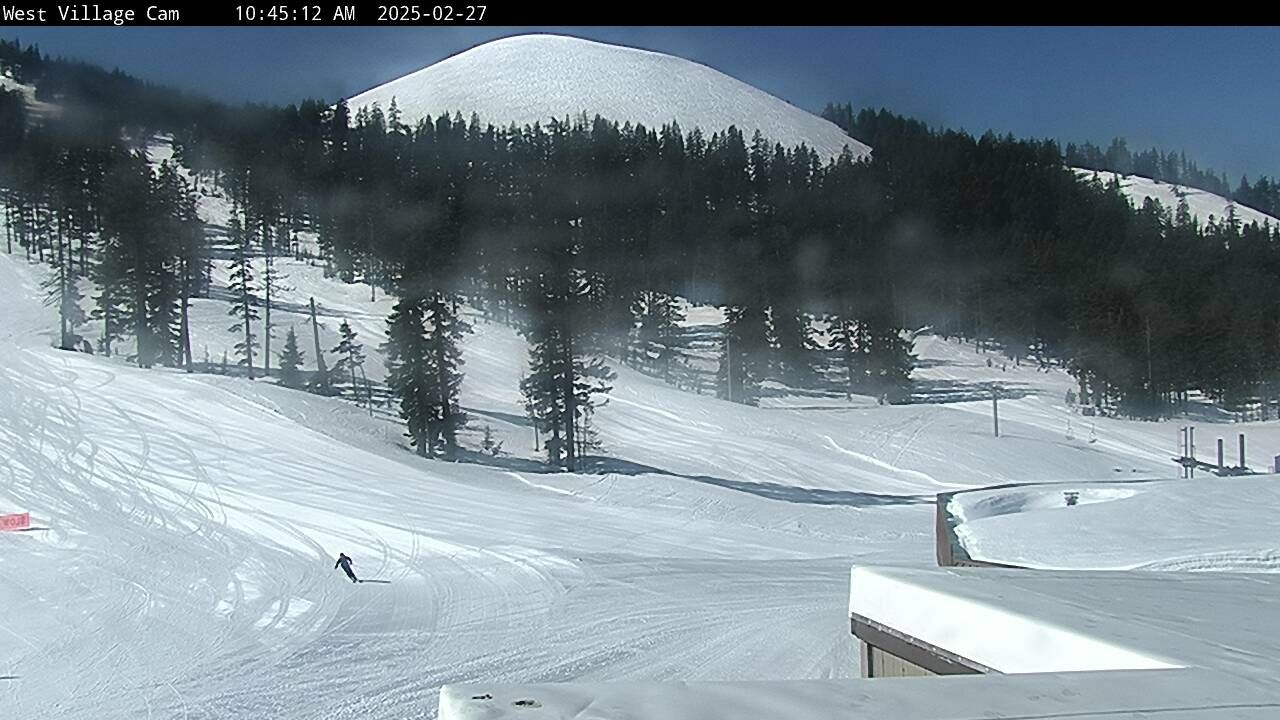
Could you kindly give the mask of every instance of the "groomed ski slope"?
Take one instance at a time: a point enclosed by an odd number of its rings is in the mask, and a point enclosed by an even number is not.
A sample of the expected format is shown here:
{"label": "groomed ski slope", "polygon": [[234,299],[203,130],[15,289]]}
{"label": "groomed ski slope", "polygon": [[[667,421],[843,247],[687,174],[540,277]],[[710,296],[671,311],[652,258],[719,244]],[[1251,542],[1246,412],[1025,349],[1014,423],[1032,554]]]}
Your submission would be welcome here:
{"label": "groomed ski slope", "polygon": [[[807,507],[784,505],[780,514],[767,499],[658,475],[550,476],[420,461],[397,446],[399,429],[343,404],[244,380],[132,369],[118,362],[48,349],[49,314],[35,303],[33,270],[7,256],[0,259],[0,280],[9,299],[2,325],[0,505],[28,509],[48,531],[0,537],[6,572],[1,588],[0,702],[17,716],[84,718],[185,717],[395,718],[433,716],[437,688],[445,682],[479,678],[750,677],[762,672],[793,677],[845,676],[857,669],[841,624],[842,554],[856,554],[857,531],[845,530],[838,548],[799,521]],[[392,582],[353,586],[331,567],[339,550],[354,556],[358,573]]]}
{"label": "groomed ski slope", "polygon": [[581,113],[658,129],[676,120],[686,133],[698,126],[707,138],[735,124],[749,142],[757,128],[768,140],[790,147],[804,143],[824,158],[836,157],[847,146],[856,159],[871,153],[867,146],[849,137],[837,125],[710,67],[671,55],[559,35],[529,34],[490,41],[349,98],[351,114],[377,103],[385,113],[394,99],[405,123],[411,126],[424,117],[460,113],[466,119],[476,112],[482,123],[502,127],[576,118]]}
{"label": "groomed ski slope", "polygon": [[[988,368],[973,346],[922,336],[919,392],[948,398],[998,379],[1023,398],[1001,403],[1001,439],[991,438],[988,401],[880,407],[861,399],[782,397],[751,409],[684,392],[623,368],[597,421],[606,456],[601,475],[549,474],[535,464],[517,388],[524,359],[524,342],[508,328],[478,320],[466,343],[463,404],[475,420],[463,440],[473,450],[486,423],[504,443],[504,455],[488,464],[421,461],[404,448],[400,426],[386,414],[241,378],[134,369],[121,361],[50,349],[54,314],[37,300],[43,268],[0,254],[0,511],[27,510],[46,531],[0,535],[5,574],[0,590],[0,704],[17,717],[362,718],[433,717],[441,684],[470,681],[803,679],[855,675],[858,667],[845,616],[847,569],[854,562],[927,566],[933,564],[933,494],[942,490],[1028,480],[1168,476],[1175,424],[1097,420],[1096,443],[1061,402],[1070,379],[1058,371]],[[350,318],[378,367],[377,346],[389,301],[368,301],[368,287],[325,280],[318,267],[282,260],[290,287],[276,320],[303,328],[305,300],[315,295],[329,348],[341,317]],[[234,344],[224,301],[198,300],[193,314],[196,356]],[[339,551],[355,557],[357,573],[392,583],[352,585],[332,565]],[[300,335],[311,365],[310,336]]]}

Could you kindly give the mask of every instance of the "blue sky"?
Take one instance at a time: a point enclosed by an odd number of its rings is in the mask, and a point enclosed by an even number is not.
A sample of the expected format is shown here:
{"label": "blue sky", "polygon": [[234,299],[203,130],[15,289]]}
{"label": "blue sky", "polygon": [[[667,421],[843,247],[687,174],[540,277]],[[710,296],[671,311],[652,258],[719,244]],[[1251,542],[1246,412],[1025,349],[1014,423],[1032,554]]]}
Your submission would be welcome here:
{"label": "blue sky", "polygon": [[1184,150],[1199,164],[1238,176],[1280,175],[1280,28],[611,28],[41,28],[8,28],[3,36],[37,43],[46,53],[69,56],[114,67],[146,79],[189,88],[224,100],[286,103],[310,96],[331,99],[356,93],[490,39],[530,31],[557,32],[676,54],[711,66],[815,112],[829,101],[884,107],[941,126],[1107,144],[1114,135],[1126,136],[1132,149]]}

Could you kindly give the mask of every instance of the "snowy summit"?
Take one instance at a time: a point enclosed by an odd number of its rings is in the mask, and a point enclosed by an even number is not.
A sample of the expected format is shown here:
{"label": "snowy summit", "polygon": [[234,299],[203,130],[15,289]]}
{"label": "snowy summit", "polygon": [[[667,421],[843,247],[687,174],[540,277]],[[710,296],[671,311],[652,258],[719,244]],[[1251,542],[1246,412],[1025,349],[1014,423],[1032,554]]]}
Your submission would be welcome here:
{"label": "snowy summit", "polygon": [[408,125],[424,117],[459,112],[468,118],[475,111],[483,123],[499,126],[533,124],[584,112],[617,121],[639,123],[655,129],[674,120],[687,132],[697,126],[707,135],[736,125],[748,140],[757,129],[769,140],[790,147],[805,143],[823,157],[835,157],[847,145],[856,158],[870,154],[869,147],[849,137],[835,124],[707,66],[671,55],[562,36],[539,34],[510,37],[483,44],[348,99],[351,112],[377,104],[385,110],[394,98]]}

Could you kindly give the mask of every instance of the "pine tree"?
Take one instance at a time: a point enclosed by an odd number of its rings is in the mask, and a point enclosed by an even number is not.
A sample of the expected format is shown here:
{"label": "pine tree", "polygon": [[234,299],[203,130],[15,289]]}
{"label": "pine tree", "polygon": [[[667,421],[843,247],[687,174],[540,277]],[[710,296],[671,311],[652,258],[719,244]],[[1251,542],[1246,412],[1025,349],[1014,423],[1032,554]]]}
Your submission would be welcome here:
{"label": "pine tree", "polygon": [[177,263],[163,232],[163,205],[157,200],[145,159],[135,154],[126,154],[116,158],[105,182],[102,213],[102,260],[98,276],[103,292],[98,298],[100,313],[107,325],[105,337],[109,338],[125,329],[130,330],[136,339],[135,359],[140,367],[149,367],[156,362],[173,363],[176,349],[178,292]]}
{"label": "pine tree", "polygon": [[304,383],[300,370],[304,361],[304,355],[298,347],[294,329],[290,326],[286,338],[285,346],[279,357],[280,382],[283,386],[291,388],[301,388]]}
{"label": "pine tree", "polygon": [[530,344],[528,361],[529,371],[522,379],[520,385],[525,401],[527,412],[537,432],[542,433],[543,441],[542,447],[547,453],[548,461],[555,465],[560,465],[564,450],[563,438],[566,414],[565,395],[559,388],[566,382],[565,364],[563,360],[564,350],[561,335],[555,327],[542,323],[531,323],[525,331]]}
{"label": "pine tree", "polygon": [[189,184],[167,160],[161,166],[157,176],[155,193],[160,206],[158,221],[176,260],[179,324],[177,343],[180,362],[189,372],[193,372],[189,315],[191,298],[196,295],[207,271],[208,261],[204,245],[204,226],[197,214],[195,196]]}
{"label": "pine tree", "polygon": [[812,383],[815,371],[814,362],[814,344],[808,318],[782,307],[775,305],[770,310],[770,323],[773,351],[771,359],[774,372],[779,379],[793,387],[805,387]]}
{"label": "pine tree", "polygon": [[484,452],[496,458],[501,452],[502,442],[494,438],[491,426],[485,425],[483,429],[483,434],[481,442],[481,447]]}
{"label": "pine tree", "polygon": [[231,262],[229,282],[233,300],[228,315],[239,319],[227,329],[243,338],[235,344],[234,349],[239,358],[237,364],[246,367],[249,379],[254,379],[254,348],[257,340],[251,323],[259,318],[254,297],[255,288],[252,261],[252,251],[251,238],[244,230],[237,215],[234,211],[228,226],[234,254]]}
{"label": "pine tree", "polygon": [[576,243],[569,237],[557,233],[537,250],[539,272],[531,279],[529,307],[530,320],[524,331],[529,342],[529,372],[520,385],[534,422],[547,437],[545,446],[550,463],[575,469],[582,447],[579,432],[586,415],[612,387],[610,383],[615,376],[599,355],[600,339],[593,331],[590,320],[593,310],[588,303],[594,294],[590,276],[574,266],[577,255]]}
{"label": "pine tree", "polygon": [[1185,193],[1179,193],[1179,199],[1174,218],[1174,225],[1179,228],[1191,226],[1194,221],[1189,209],[1189,205]]}
{"label": "pine tree", "polygon": [[58,347],[64,350],[74,350],[80,347],[80,337],[76,330],[89,319],[80,306],[82,298],[78,285],[79,280],[70,269],[71,262],[63,251],[62,243],[59,243],[59,252],[54,261],[54,273],[42,283],[45,293],[45,305],[58,307],[60,327]]}
{"label": "pine tree", "polygon": [[845,371],[846,381],[846,398],[851,397],[856,392],[860,392],[869,382],[870,370],[869,365],[870,339],[866,325],[857,321],[851,317],[840,317],[833,321],[831,332],[831,347],[836,353]]}
{"label": "pine tree", "polygon": [[332,370],[333,373],[349,372],[353,391],[358,396],[357,369],[363,374],[363,365],[366,359],[363,351],[363,347],[358,341],[355,333],[348,321],[344,319],[339,329],[340,339],[339,344],[330,351],[339,357]]}
{"label": "pine tree", "polygon": [[647,371],[660,373],[664,380],[669,380],[672,360],[678,353],[682,338],[680,323],[684,321],[684,313],[675,297],[666,293],[646,290],[637,293],[630,307],[633,318],[635,354],[639,356],[639,365]]}
{"label": "pine tree", "polygon": [[59,348],[70,350],[80,347],[80,338],[76,330],[88,319],[80,306],[81,297],[74,265],[75,259],[73,245],[78,238],[83,248],[89,233],[86,227],[88,199],[83,180],[86,169],[83,164],[84,152],[75,149],[61,151],[55,163],[51,179],[53,187],[49,195],[51,227],[53,236],[54,251],[50,258],[55,273],[44,283],[47,304],[58,308],[60,325]]}
{"label": "pine tree", "polygon": [[274,336],[274,324],[271,317],[274,302],[279,293],[290,289],[283,284],[285,278],[277,267],[276,259],[280,252],[280,239],[282,231],[273,221],[264,216],[257,219],[258,235],[261,239],[264,261],[261,287],[263,295],[263,374],[270,376],[270,366],[269,359],[271,341]]}
{"label": "pine tree", "polygon": [[430,297],[425,309],[426,342],[432,373],[429,386],[436,397],[435,414],[436,434],[443,440],[445,459],[456,460],[457,448],[456,434],[465,422],[465,417],[457,403],[463,375],[461,369],[463,362],[459,343],[463,335],[470,331],[470,326],[460,317],[458,301],[436,291]]}
{"label": "pine tree", "polygon": [[725,321],[722,325],[722,344],[720,364],[717,374],[717,396],[730,401],[748,405],[758,404],[769,349],[765,311],[758,306],[744,305],[732,305],[725,308]]}
{"label": "pine tree", "polygon": [[911,371],[913,370],[916,358],[911,352],[912,342],[902,337],[902,330],[879,314],[871,313],[863,320],[868,345],[867,358],[868,387],[874,392],[890,402],[901,402],[909,396]]}
{"label": "pine tree", "polygon": [[400,297],[387,321],[387,341],[384,349],[387,368],[387,386],[398,402],[400,415],[407,425],[407,435],[420,456],[429,457],[433,456],[433,439],[431,433],[435,426],[438,395],[435,391],[435,372],[432,366],[425,326],[426,304],[420,297]]}

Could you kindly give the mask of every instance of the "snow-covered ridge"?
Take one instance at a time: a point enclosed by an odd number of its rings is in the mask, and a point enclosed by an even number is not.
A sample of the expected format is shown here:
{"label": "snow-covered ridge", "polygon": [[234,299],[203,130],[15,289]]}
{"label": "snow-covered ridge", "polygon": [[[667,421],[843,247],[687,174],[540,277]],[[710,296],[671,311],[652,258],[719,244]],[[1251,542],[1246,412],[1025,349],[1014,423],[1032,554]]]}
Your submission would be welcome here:
{"label": "snow-covered ridge", "polygon": [[804,143],[826,158],[837,156],[846,145],[857,158],[870,154],[871,148],[849,137],[835,124],[705,65],[671,55],[562,36],[539,34],[510,37],[482,44],[417,71],[354,96],[348,102],[352,112],[376,103],[385,110],[394,97],[406,123],[448,112],[477,113],[483,122],[500,126],[530,124],[587,112],[621,122],[641,123],[654,129],[676,120],[686,132],[698,126],[708,135],[735,124],[749,138],[757,128],[768,139],[790,147]]}
{"label": "snow-covered ridge", "polygon": [[1108,171],[1098,171],[1081,168],[1072,168],[1079,178],[1088,178],[1095,175],[1105,185],[1119,177],[1122,191],[1136,208],[1141,208],[1146,198],[1152,198],[1171,211],[1175,211],[1184,196],[1191,214],[1202,223],[1207,222],[1211,216],[1222,222],[1227,216],[1230,208],[1234,207],[1235,215],[1243,225],[1254,223],[1261,225],[1270,224],[1274,227],[1280,226],[1280,221],[1276,218],[1213,193],[1189,186],[1159,182],[1150,178],[1134,175],[1121,175]]}
{"label": "snow-covered ridge", "polygon": [[58,111],[58,106],[36,99],[36,89],[34,85],[21,83],[11,76],[7,70],[1,70],[0,75],[0,90],[20,93],[23,97],[29,111],[33,114],[39,116],[50,116]]}

